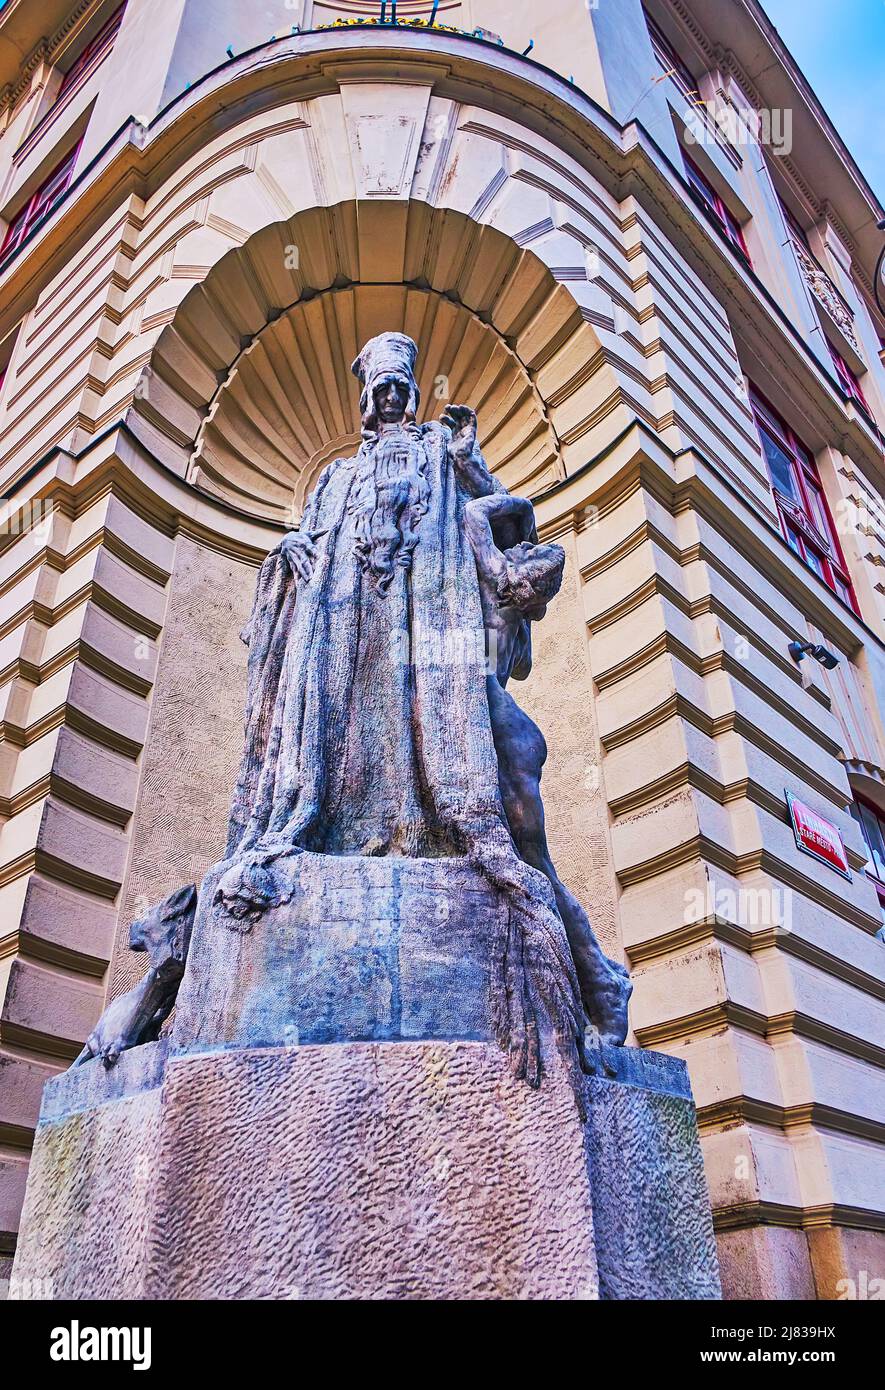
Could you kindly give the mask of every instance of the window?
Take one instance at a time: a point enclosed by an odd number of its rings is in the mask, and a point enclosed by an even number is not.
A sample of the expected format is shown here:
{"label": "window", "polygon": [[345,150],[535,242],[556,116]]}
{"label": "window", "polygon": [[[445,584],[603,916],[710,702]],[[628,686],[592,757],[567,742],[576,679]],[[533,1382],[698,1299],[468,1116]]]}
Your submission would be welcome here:
{"label": "window", "polygon": [[683,153],[686,175],[689,182],[708,215],[717,225],[748,265],[752,265],[740,224],[693,161]]}
{"label": "window", "polygon": [[880,908],[885,921],[885,818],[870,804],[858,797],[849,808],[851,814],[860,827],[869,855],[869,860],[865,867],[867,875],[873,882],[879,898]]}
{"label": "window", "polygon": [[772,484],[783,535],[792,549],[853,611],[858,612],[850,580],[832,522],[813,456],[784,422],[755,391],[751,389],[751,401],[762,450]]}
{"label": "window", "polygon": [[866,414],[872,418],[872,414],[868,405],[857,377],[838,352],[828,343],[829,352],[841,387],[844,393],[858,404]]}
{"label": "window", "polygon": [[[807,232],[779,196],[780,204],[790,238],[804,271],[806,279],[816,274],[822,277],[826,285],[827,293],[835,296],[849,320],[854,321],[855,313],[842,294],[811,248],[811,244]],[[830,316],[838,323],[839,315],[830,310]]]}
{"label": "window", "polygon": [[25,240],[30,233],[52,210],[60,200],[70,184],[79,148],[79,143],[56,168],[9,223],[0,251],[0,257],[8,256]]}
{"label": "window", "polygon": [[781,208],[791,239],[800,246],[810,255],[812,254],[807,233],[790,210],[783,201],[779,199]]}
{"label": "window", "polygon": [[699,101],[699,93],[695,79],[684,61],[651,16],[646,11],[645,16],[653,51],[665,72],[672,77],[687,99],[693,103]]}
{"label": "window", "polygon": [[63,76],[53,101],[14,153],[13,160],[21,160],[45,134],[64,109],[70,99],[110,53],[122,22],[125,4],[119,8],[80,53]]}
{"label": "window", "polygon": [[53,105],[69,98],[73,93],[110,52],[121,24],[126,4],[120,6],[106,23],[81,51],[64,75]]}

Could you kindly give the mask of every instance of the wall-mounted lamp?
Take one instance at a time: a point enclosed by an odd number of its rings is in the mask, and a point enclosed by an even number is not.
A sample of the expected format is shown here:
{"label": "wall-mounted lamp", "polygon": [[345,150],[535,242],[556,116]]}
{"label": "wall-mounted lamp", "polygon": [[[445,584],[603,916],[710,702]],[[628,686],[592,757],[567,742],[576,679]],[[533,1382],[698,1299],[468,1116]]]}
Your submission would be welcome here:
{"label": "wall-mounted lamp", "polygon": [[809,642],[803,643],[797,640],[792,640],[788,646],[788,650],[793,660],[798,664],[803,660],[806,655],[811,655],[826,669],[831,670],[838,666],[840,658],[833,653],[823,645]]}
{"label": "wall-mounted lamp", "polygon": [[534,47],[534,39],[531,39],[527,47],[523,51],[522,56],[528,56]]}

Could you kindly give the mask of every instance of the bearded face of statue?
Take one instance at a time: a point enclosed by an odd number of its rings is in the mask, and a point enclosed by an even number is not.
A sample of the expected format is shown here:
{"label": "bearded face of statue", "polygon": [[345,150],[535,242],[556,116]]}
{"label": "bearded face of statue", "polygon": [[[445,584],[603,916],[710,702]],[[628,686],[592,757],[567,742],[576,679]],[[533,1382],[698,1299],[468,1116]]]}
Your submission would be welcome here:
{"label": "bearded face of statue", "polygon": [[399,423],[403,420],[409,397],[408,389],[404,383],[398,380],[391,380],[379,387],[375,394],[375,402],[377,415],[380,421],[387,424]]}
{"label": "bearded face of statue", "polygon": [[[423,472],[428,458],[413,420],[418,391],[410,371],[391,370],[369,387],[371,407],[362,420],[372,422],[372,432],[359,454],[360,467],[348,507],[356,517],[356,553],[364,569],[373,577],[381,594],[387,591],[397,567],[408,571],[418,539],[417,527],[428,506],[429,486]],[[367,392],[360,403],[365,411]]]}

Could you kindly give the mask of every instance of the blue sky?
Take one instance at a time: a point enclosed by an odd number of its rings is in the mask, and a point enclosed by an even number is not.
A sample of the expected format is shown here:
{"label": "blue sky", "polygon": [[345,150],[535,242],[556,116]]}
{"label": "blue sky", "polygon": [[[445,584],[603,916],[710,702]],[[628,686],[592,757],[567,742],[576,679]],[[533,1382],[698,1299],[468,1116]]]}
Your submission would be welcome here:
{"label": "blue sky", "polygon": [[885,0],[761,0],[762,4],[880,200],[885,202]]}

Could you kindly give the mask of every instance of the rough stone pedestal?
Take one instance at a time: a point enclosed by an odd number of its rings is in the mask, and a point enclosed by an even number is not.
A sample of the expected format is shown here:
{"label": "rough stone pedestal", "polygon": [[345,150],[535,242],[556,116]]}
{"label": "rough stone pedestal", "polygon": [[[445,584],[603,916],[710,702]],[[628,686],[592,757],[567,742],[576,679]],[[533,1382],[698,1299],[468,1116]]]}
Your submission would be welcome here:
{"label": "rough stone pedestal", "polygon": [[582,1126],[566,1070],[554,1060],[537,1093],[512,1078],[505,1056],[494,1044],[468,1042],[352,1043],[165,1056],[162,1043],[125,1053],[111,1078],[96,1060],[48,1084],[36,1141],[15,1273],[64,1298],[706,1298],[719,1297],[715,1251],[691,1103],[681,1062],[630,1050],[619,1053],[619,1076],[588,1078],[589,1122]]}
{"label": "rough stone pedestal", "polygon": [[616,1048],[597,1055],[576,1096],[573,1074],[542,1025],[544,1073],[539,1091],[514,1077],[493,1025],[502,908],[474,870],[443,861],[337,860],[303,855],[291,869],[298,891],[243,933],[212,902],[215,874],[204,887],[174,1029],[169,1041],[133,1049],[109,1072],[95,1059],[47,1084],[34,1151],[14,1276],[51,1282],[56,1298],[717,1298],[719,1293],[715,1248],[692,1103],[684,1063],[661,1055]]}

